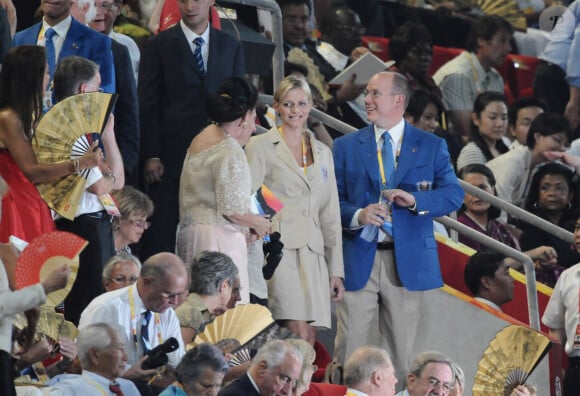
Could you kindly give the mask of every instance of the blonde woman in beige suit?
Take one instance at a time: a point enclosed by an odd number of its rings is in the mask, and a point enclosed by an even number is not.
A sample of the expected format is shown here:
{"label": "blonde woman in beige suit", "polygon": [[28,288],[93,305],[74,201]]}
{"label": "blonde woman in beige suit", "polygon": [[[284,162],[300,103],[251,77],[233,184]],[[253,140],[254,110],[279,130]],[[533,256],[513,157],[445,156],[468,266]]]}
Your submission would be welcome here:
{"label": "blonde woman in beige suit", "polygon": [[330,301],[339,301],[345,292],[342,280],[344,276],[339,203],[332,156],[331,151],[305,128],[312,102],[311,94],[307,81],[295,76],[288,76],[281,83],[274,95],[274,107],[282,123],[262,135],[252,138],[246,147],[246,154],[252,177],[252,186],[254,191],[264,183],[284,204],[284,208],[272,218],[273,229],[281,233],[281,239],[284,244],[284,255],[272,278],[268,282],[268,302],[274,318],[305,340],[315,343],[315,327],[331,328]]}

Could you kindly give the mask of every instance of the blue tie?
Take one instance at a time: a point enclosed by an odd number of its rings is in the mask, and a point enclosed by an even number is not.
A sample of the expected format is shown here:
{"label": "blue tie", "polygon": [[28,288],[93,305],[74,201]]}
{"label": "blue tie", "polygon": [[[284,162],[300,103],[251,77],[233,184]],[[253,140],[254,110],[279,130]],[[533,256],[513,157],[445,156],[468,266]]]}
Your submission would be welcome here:
{"label": "blue tie", "polygon": [[383,144],[381,154],[382,152],[383,164],[386,181],[386,188],[391,189],[395,187],[394,182],[395,166],[391,141],[389,132],[385,131],[382,136],[383,136]]}
{"label": "blue tie", "polygon": [[56,64],[56,54],[54,44],[52,38],[56,35],[56,31],[52,28],[48,28],[45,33],[45,44],[46,54],[49,71],[51,82],[54,75]]}
{"label": "blue tie", "polygon": [[141,339],[144,353],[150,352],[151,346],[149,339],[148,329],[152,314],[150,310],[143,312],[143,316],[141,330]]}
{"label": "blue tie", "polygon": [[198,68],[203,76],[206,74],[202,53],[202,47],[204,43],[204,39],[201,37],[196,37],[193,42],[196,46],[196,47],[194,51],[194,55]]}

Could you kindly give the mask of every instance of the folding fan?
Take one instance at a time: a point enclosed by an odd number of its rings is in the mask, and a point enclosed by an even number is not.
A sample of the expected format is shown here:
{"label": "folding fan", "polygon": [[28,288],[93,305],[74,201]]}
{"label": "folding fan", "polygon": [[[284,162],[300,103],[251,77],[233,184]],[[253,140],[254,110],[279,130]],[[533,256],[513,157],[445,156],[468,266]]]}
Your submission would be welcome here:
{"label": "folding fan", "polygon": [[271,312],[264,306],[257,304],[247,304],[237,306],[227,311],[222,315],[218,316],[215,320],[207,325],[202,333],[198,334],[189,346],[192,347],[202,343],[210,343],[214,344],[224,339],[236,339],[243,346],[274,323]]}
{"label": "folding fan", "polygon": [[57,231],[43,234],[43,235],[35,239],[26,247],[18,258],[17,263],[15,277],[15,281],[17,290],[40,282],[47,278],[50,273],[66,264],[70,267],[71,271],[66,287],[48,294],[46,304],[50,306],[55,307],[61,303],[71,290],[77,275],[79,262],[79,255],[88,242],[72,233]]}
{"label": "folding fan", "polygon": [[484,352],[479,364],[472,390],[474,396],[499,396],[510,395],[515,386],[524,384],[529,376],[549,350],[552,344],[548,338],[535,330],[521,326],[511,325],[501,330],[490,343]]}
{"label": "folding fan", "polygon": [[[105,127],[114,104],[116,96],[111,94],[97,92],[75,95],[67,98],[53,106],[41,119],[36,129],[32,143],[37,159],[39,163],[54,163],[78,159],[90,149],[94,141],[99,139],[101,134]],[[75,173],[51,182],[38,184],[37,187],[42,197],[53,210],[63,217],[72,220],[75,216],[81,196],[85,188],[86,180],[91,170],[86,168],[79,174]]]}
{"label": "folding fan", "polygon": [[272,217],[282,209],[284,205],[272,192],[266,185],[262,184],[258,189],[251,197],[251,211],[256,214],[265,215]]}
{"label": "folding fan", "polygon": [[527,26],[524,14],[522,12],[519,8],[517,2],[512,2],[501,0],[476,0],[473,6],[481,10],[484,15],[497,15],[501,16],[507,20],[517,29],[525,30]]}

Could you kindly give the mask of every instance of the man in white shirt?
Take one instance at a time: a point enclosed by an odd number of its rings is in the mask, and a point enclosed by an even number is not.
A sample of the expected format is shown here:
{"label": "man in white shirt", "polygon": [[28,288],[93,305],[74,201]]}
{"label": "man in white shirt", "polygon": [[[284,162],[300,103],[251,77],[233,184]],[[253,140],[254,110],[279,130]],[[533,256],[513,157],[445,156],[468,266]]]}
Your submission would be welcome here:
{"label": "man in white shirt", "polygon": [[482,251],[471,256],[466,265],[464,272],[464,277],[466,285],[477,300],[493,309],[501,312],[501,306],[506,303],[510,302],[513,298],[514,280],[509,272],[510,267],[506,262],[506,257],[500,253],[488,251]]}
{"label": "man in white shirt", "polygon": [[348,386],[347,396],[395,396],[395,386],[398,381],[395,375],[395,371],[388,354],[383,348],[368,345],[357,348],[348,359],[344,367],[344,381],[346,386]]}
{"label": "man in white shirt", "polygon": [[130,368],[123,373],[123,377],[134,380],[143,380],[155,372],[155,370],[144,370],[140,367],[145,360],[144,353],[173,337],[179,342],[179,347],[174,351],[168,354],[168,367],[175,368],[185,353],[178,320],[173,309],[178,303],[179,297],[186,292],[188,279],[185,266],[179,257],[170,253],[160,253],[151,257],[143,263],[140,275],[136,284],[104,294],[94,299],[82,313],[79,325],[81,331],[88,326],[94,323],[105,322],[115,324],[122,328],[124,337],[127,341],[127,362]]}
{"label": "man in white shirt", "polygon": [[426,395],[433,396],[437,395],[442,396],[448,396],[453,389],[455,381],[453,367],[453,361],[444,354],[434,351],[420,353],[413,361],[407,375],[407,388],[399,393],[395,396],[424,396]]}
{"label": "man in white shirt", "polygon": [[50,388],[50,394],[65,396],[69,395],[73,396],[112,395],[137,396],[141,394],[131,381],[120,378],[127,362],[127,356],[123,339],[119,332],[111,325],[104,323],[97,323],[86,327],[79,333],[77,340],[78,355],[83,369],[82,375],[72,375]]}
{"label": "man in white shirt", "polygon": [[[580,303],[579,299],[580,283],[580,263],[569,268],[562,273],[556,284],[541,321],[550,328],[549,332],[551,336],[565,343],[565,351],[569,359],[569,364],[564,378],[563,385],[564,395],[576,394],[580,388]],[[574,240],[577,251],[580,251],[580,217],[576,221],[574,232]]]}

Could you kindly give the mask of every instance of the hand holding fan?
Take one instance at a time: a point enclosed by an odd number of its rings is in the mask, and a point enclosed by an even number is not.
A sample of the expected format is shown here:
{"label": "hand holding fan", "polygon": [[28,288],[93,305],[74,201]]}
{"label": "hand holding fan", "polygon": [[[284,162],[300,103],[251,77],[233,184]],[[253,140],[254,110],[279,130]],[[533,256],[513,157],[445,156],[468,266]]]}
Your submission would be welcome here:
{"label": "hand holding fan", "polygon": [[60,231],[45,234],[35,239],[27,246],[19,257],[17,263],[15,278],[16,287],[19,289],[44,281],[52,272],[66,264],[68,265],[71,270],[66,287],[48,294],[46,304],[55,307],[63,301],[72,288],[78,271],[79,255],[88,242],[74,234]]}
{"label": "hand holding fan", "polygon": [[511,325],[499,331],[484,352],[479,364],[472,390],[474,396],[499,396],[510,395],[513,389],[518,385],[523,385],[542,359],[547,353],[552,345],[548,337],[532,329],[523,326]]}
{"label": "hand holding fan", "polygon": [[[80,159],[92,146],[95,141],[100,139],[100,135],[105,127],[115,102],[115,95],[105,93],[93,92],[71,96],[54,105],[42,118],[36,128],[32,144],[38,162],[46,164]],[[37,184],[37,187],[42,197],[53,210],[63,217],[70,220],[74,219],[90,170],[86,169],[81,172],[77,172],[51,182]]]}

